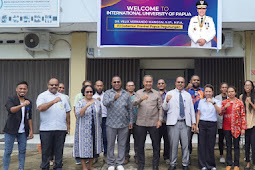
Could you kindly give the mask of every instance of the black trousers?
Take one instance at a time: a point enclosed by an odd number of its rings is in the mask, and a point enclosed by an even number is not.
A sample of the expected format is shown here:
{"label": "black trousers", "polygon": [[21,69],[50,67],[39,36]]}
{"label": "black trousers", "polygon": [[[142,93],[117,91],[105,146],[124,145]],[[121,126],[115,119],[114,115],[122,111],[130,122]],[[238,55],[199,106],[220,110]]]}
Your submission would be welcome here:
{"label": "black trousers", "polygon": [[234,166],[239,166],[240,152],[239,143],[240,139],[240,135],[238,138],[234,138],[230,130],[224,130],[225,140],[226,138],[227,154],[227,166],[231,166],[233,165],[232,158],[232,142],[234,146]]}
{"label": "black trousers", "polygon": [[134,151],[135,153],[134,158],[137,158],[137,139],[136,135],[137,137],[136,130],[136,125],[134,122],[133,127],[133,129],[129,129],[129,131],[126,144],[125,156],[126,160],[128,158],[130,158],[130,153],[129,155],[130,149],[130,140],[131,134],[133,134],[134,142]]}
{"label": "black trousers", "polygon": [[62,167],[63,151],[66,134],[66,131],[40,131],[40,135],[42,154],[42,162],[40,168],[44,170],[49,170],[50,165],[49,164],[50,159],[52,152],[51,153],[53,147],[54,149],[55,163],[53,169],[60,170],[62,169]]}
{"label": "black trousers", "polygon": [[159,162],[159,131],[156,127],[156,126],[151,127],[139,126],[137,125],[136,127],[137,139],[138,152],[137,155],[138,159],[139,167],[143,167],[145,163],[145,158],[144,147],[147,134],[147,132],[149,132],[151,140],[152,140],[153,154],[153,167],[158,166]]}
{"label": "black trousers", "polygon": [[218,133],[219,137],[218,141],[218,145],[220,153],[220,155],[223,155],[224,145],[224,134],[223,129],[218,129]]}
{"label": "black trousers", "polygon": [[189,142],[189,146],[188,146],[190,154],[192,153],[192,137],[193,139],[194,132],[191,132],[191,136]]}
{"label": "black trousers", "polygon": [[[161,149],[161,139],[163,136],[164,144],[164,152],[163,154],[164,160],[169,159],[170,155],[170,149],[168,136],[166,123],[162,123],[162,125],[159,129],[159,141],[160,151]],[[160,158],[160,155],[159,156]]]}
{"label": "black trousers", "polygon": [[255,166],[255,127],[254,127],[250,129],[248,129],[246,130],[245,135],[245,150],[246,162],[250,162],[250,148],[252,148],[252,161]]}
{"label": "black trousers", "polygon": [[107,143],[106,128],[106,123],[107,117],[103,117],[102,120],[102,128],[103,142],[104,152],[104,156],[107,156]]}
{"label": "black trousers", "polygon": [[199,123],[198,145],[198,159],[200,168],[206,167],[207,169],[211,169],[216,166],[214,154],[214,149],[216,140],[217,126],[217,122],[206,121],[200,120]]}

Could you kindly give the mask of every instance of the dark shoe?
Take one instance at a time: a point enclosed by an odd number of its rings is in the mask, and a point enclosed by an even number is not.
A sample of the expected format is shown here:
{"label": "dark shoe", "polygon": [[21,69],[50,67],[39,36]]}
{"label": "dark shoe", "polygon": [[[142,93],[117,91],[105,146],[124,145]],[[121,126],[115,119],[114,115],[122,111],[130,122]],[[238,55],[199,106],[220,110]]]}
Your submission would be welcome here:
{"label": "dark shoe", "polygon": [[183,170],[189,170],[188,166],[183,166]]}
{"label": "dark shoe", "polygon": [[245,167],[244,170],[250,170],[250,167]]}
{"label": "dark shoe", "polygon": [[138,164],[138,158],[135,158],[135,163]]}
{"label": "dark shoe", "polygon": [[138,165],[138,169],[136,170],[144,170],[144,165]]}
{"label": "dark shoe", "polygon": [[153,166],[153,170],[159,170],[158,166]]}
{"label": "dark shoe", "polygon": [[174,166],[169,166],[168,170],[175,170],[177,168]]}
{"label": "dark shoe", "polygon": [[129,163],[129,158],[127,158],[125,159],[123,164],[125,165]]}

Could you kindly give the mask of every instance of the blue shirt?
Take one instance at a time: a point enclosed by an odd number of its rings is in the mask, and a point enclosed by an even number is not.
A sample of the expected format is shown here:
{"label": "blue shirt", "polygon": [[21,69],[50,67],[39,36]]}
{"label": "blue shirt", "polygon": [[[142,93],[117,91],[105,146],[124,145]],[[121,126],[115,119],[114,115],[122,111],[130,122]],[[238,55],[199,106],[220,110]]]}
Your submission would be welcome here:
{"label": "blue shirt", "polygon": [[[200,120],[207,121],[217,122],[218,117],[218,113],[217,113],[215,108],[211,102],[209,103],[207,103],[206,98],[205,99],[201,99],[198,105],[198,108],[197,108],[200,112],[201,113],[200,116]],[[221,108],[221,102],[218,100],[214,98],[212,99],[215,103],[216,101],[216,105]]]}
{"label": "blue shirt", "polygon": [[119,98],[117,100],[113,99],[117,92],[114,89],[110,89],[105,92],[103,100],[103,104],[106,106],[107,110],[107,116],[106,125],[111,127],[112,128],[123,128],[128,126],[128,125],[133,123],[133,107],[130,96],[128,92],[122,89],[121,88],[121,93]]}
{"label": "blue shirt", "polygon": [[204,89],[200,87],[198,89],[194,90],[193,86],[192,88],[188,90],[188,94],[189,92],[190,94],[191,95],[194,106],[194,110],[196,114],[197,112],[198,104],[201,98],[202,100],[205,96],[204,93]]}

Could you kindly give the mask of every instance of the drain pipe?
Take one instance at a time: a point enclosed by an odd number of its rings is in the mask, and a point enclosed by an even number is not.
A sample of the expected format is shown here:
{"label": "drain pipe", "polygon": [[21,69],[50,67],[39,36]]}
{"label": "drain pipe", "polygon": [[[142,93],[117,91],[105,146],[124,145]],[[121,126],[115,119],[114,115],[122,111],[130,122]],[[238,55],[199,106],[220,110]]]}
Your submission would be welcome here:
{"label": "drain pipe", "polygon": [[251,78],[252,74],[252,58],[253,44],[253,31],[251,34],[251,39],[250,52],[250,81],[252,77]]}

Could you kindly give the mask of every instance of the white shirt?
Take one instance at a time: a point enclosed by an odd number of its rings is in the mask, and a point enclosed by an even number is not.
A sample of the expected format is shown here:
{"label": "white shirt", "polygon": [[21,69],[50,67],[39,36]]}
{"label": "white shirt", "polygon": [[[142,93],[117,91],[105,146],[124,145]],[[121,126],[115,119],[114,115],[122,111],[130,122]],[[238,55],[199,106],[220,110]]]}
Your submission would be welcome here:
{"label": "white shirt", "polygon": [[102,111],[102,117],[107,117],[107,108],[103,105],[102,100],[103,102],[104,92],[100,93],[102,94],[100,95],[96,92],[93,96],[93,98],[97,100],[97,98],[98,98],[102,99],[100,100]]}
{"label": "white shirt", "polygon": [[[188,29],[188,34],[191,40],[191,47],[203,47],[207,48],[211,47],[211,40],[215,37],[216,33],[215,26],[214,22],[212,18],[208,16],[203,16],[203,24],[204,22],[202,29],[199,25],[199,24],[201,21],[201,17],[199,16],[195,16],[191,18],[190,21]],[[199,46],[199,45],[197,42],[198,39],[205,39],[206,41],[206,42],[203,46]],[[199,21],[198,19],[199,17]]]}
{"label": "white shirt", "polygon": [[65,94],[62,94],[66,97],[66,101],[67,100],[70,107],[71,109],[71,105],[69,96]]}
{"label": "white shirt", "polygon": [[[217,122],[218,114],[214,106],[211,102],[209,103],[207,103],[206,98],[200,100],[198,106],[198,110],[199,110],[201,114],[200,115],[200,120],[207,121]],[[214,98],[212,99],[215,103],[216,101],[216,105],[221,108],[221,102],[218,100]]]}
{"label": "white shirt", "polygon": [[53,100],[58,97],[62,98],[61,99],[61,101],[52,105],[48,110],[41,112],[40,113],[40,121],[41,119],[40,127],[40,131],[44,131],[61,130],[67,130],[66,119],[66,112],[69,112],[71,109],[65,96],[62,94],[58,92],[55,94],[52,93],[48,90],[39,95],[36,102],[38,108],[39,105],[47,103]]}
{"label": "white shirt", "polygon": [[[24,133],[25,131],[24,119],[25,115],[25,106],[21,108],[22,114],[22,118],[19,128],[18,133]],[[21,104],[23,104],[22,102]]]}

